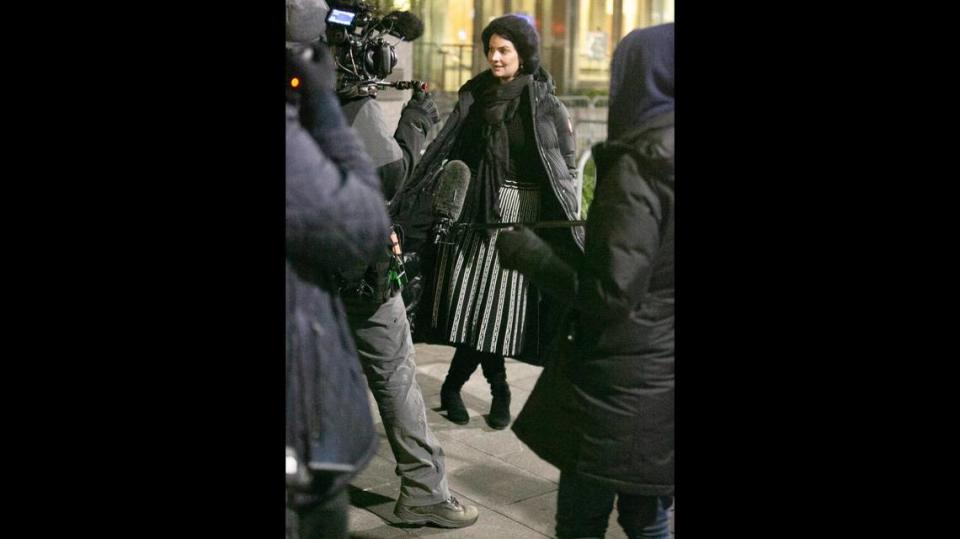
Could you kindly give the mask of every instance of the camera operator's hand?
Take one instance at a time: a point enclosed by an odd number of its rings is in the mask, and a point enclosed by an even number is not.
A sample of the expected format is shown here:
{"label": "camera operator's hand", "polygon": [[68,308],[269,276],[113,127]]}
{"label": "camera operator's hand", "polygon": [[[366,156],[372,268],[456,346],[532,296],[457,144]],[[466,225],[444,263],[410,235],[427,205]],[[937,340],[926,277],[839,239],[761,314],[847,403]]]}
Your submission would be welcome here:
{"label": "camera operator's hand", "polygon": [[331,56],[324,46],[314,47],[314,60],[306,60],[297,52],[288,49],[286,57],[287,85],[295,78],[299,82],[295,89],[300,95],[300,117],[302,125],[309,131],[332,129],[346,125],[335,90],[336,77]]}
{"label": "camera operator's hand", "polygon": [[423,91],[415,90],[411,99],[401,113],[401,118],[413,123],[426,134],[430,128],[440,120],[440,116],[437,107],[429,93]]}

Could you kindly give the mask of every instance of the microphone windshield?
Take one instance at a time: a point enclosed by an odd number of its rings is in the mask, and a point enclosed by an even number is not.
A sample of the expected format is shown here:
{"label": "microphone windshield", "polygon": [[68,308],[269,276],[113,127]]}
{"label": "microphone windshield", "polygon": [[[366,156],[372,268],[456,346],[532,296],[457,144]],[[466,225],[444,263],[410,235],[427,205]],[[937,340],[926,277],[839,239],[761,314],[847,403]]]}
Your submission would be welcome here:
{"label": "microphone windshield", "polygon": [[422,20],[410,11],[393,11],[383,17],[382,22],[383,26],[393,28],[389,33],[408,41],[412,41],[418,38],[423,34],[424,26]]}
{"label": "microphone windshield", "polygon": [[449,219],[456,222],[461,214],[470,180],[470,170],[464,162],[459,160],[452,160],[445,164],[440,176],[433,200],[433,209],[436,216]]}

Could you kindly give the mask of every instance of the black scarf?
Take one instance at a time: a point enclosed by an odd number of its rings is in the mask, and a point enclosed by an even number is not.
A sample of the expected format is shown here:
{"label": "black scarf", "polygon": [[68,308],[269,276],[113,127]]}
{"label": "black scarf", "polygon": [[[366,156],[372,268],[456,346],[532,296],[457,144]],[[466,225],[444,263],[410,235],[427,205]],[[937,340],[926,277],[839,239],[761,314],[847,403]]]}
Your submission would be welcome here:
{"label": "black scarf", "polygon": [[[529,75],[522,75],[503,85],[495,79],[477,92],[474,107],[477,115],[474,121],[466,123],[464,136],[466,140],[476,143],[479,135],[479,142],[483,147],[477,167],[468,189],[465,205],[460,221],[485,224],[501,222],[501,211],[499,197],[499,190],[507,179],[510,161],[509,138],[507,126],[513,119],[517,112],[523,90],[530,85],[533,78]],[[488,233],[492,235],[493,229],[487,229]],[[478,127],[480,132],[474,132]]]}

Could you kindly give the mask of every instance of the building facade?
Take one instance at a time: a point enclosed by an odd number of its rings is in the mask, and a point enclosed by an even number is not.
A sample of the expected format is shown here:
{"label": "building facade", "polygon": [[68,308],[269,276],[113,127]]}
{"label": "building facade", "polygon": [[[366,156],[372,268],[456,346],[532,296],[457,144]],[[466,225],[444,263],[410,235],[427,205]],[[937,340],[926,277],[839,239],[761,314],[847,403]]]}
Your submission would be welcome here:
{"label": "building facade", "polygon": [[604,93],[608,87],[610,62],[616,45],[623,36],[633,29],[674,21],[674,0],[378,0],[374,2],[384,12],[392,10],[410,10],[424,21],[424,34],[412,46],[412,78],[429,81],[434,89],[445,92],[454,92],[465,82],[488,67],[479,38],[484,27],[493,18],[509,13],[526,17],[535,25],[541,37],[541,64],[555,77],[559,94]]}

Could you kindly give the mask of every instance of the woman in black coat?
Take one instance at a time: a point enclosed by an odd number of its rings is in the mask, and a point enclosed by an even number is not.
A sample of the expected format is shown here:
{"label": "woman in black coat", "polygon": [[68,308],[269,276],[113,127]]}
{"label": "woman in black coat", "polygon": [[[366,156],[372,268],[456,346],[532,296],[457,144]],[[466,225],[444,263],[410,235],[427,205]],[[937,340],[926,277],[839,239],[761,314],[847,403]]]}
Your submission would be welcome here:
{"label": "woman in black coat", "polygon": [[568,305],[567,334],[553,345],[554,355],[513,427],[519,438],[541,456],[561,469],[557,517],[557,537],[603,537],[614,501],[617,497],[620,523],[630,537],[669,538],[667,511],[674,493],[674,295],[673,250],[674,207],[673,23],[632,32],[621,41],[613,58],[608,141],[593,148],[598,174],[597,189],[587,225],[585,255],[573,271],[529,230],[502,233],[499,245],[503,266],[519,269],[546,292],[576,300]]}
{"label": "woman in black coat", "polygon": [[[482,39],[490,68],[461,87],[458,104],[413,174],[413,178],[391,206],[391,214],[406,232],[406,251],[428,250],[422,274],[428,277],[415,325],[434,329],[433,341],[457,347],[441,392],[441,404],[451,420],[464,425],[469,419],[459,391],[480,364],[491,387],[493,398],[489,418],[490,425],[501,430],[510,423],[510,395],[503,358],[537,353],[548,309],[519,272],[501,269],[495,249],[499,229],[489,226],[507,222],[533,222],[539,220],[576,220],[579,211],[575,188],[575,143],[567,112],[555,95],[552,78],[539,64],[537,31],[523,18],[508,15],[494,20],[483,30]],[[462,160],[470,169],[471,177],[459,223],[473,225],[454,235],[450,243],[434,248],[423,244],[433,220],[431,203],[438,172],[447,160]],[[559,229],[543,235],[562,254],[580,253],[583,243],[582,229]]]}

